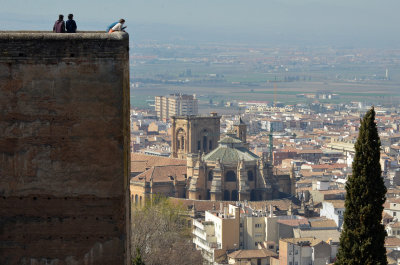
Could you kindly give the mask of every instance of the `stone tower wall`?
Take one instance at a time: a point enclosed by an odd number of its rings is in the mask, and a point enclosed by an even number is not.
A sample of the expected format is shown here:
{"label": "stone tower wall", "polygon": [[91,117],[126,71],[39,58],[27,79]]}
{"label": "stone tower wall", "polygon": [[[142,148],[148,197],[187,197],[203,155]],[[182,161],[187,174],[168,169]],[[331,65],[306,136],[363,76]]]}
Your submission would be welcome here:
{"label": "stone tower wall", "polygon": [[129,256],[129,170],[129,41],[127,33],[95,33],[57,34],[46,32],[0,32],[0,250],[0,264],[19,264],[92,265],[128,264]]}

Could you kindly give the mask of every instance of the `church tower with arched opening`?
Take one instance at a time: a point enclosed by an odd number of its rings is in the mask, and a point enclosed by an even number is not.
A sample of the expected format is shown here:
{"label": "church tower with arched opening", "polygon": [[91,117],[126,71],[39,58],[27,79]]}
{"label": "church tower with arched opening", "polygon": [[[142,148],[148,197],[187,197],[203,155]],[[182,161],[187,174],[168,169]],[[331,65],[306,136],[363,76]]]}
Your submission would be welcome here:
{"label": "church tower with arched opening", "polygon": [[171,118],[172,122],[172,157],[177,158],[184,159],[188,158],[189,154],[207,154],[218,146],[218,142],[220,138],[220,116],[212,112],[210,116],[197,116],[193,115],[189,116],[175,116]]}

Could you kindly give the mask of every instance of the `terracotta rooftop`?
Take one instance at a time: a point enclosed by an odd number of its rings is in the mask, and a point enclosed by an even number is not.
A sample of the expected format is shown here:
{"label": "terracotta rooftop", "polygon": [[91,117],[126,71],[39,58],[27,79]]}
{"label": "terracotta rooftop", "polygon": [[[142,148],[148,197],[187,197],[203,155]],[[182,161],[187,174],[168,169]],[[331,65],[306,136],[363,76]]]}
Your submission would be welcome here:
{"label": "terracotta rooftop", "polygon": [[400,238],[394,237],[394,236],[392,237],[386,237],[385,240],[385,247],[400,247]]}
{"label": "terracotta rooftop", "polygon": [[347,167],[347,165],[345,164],[336,163],[334,164],[326,164],[312,165],[310,166],[314,169],[342,169]]}
{"label": "terracotta rooftop", "polygon": [[389,224],[387,225],[393,228],[399,228],[400,226],[400,222],[396,222],[392,224]]}
{"label": "terracotta rooftop", "polygon": [[186,180],[185,176],[187,172],[187,170],[186,165],[166,165],[164,166],[154,166],[142,173],[136,176],[131,178],[131,183],[136,182],[149,182],[152,178],[153,182],[170,182],[174,180],[176,178],[177,181],[184,181]]}
{"label": "terracotta rooftop", "polygon": [[311,227],[316,228],[320,228],[337,227],[337,226],[334,220],[330,219],[321,219],[317,220],[309,219]]}
{"label": "terracotta rooftop", "polygon": [[255,250],[238,250],[229,254],[228,253],[228,257],[235,259],[246,259],[261,258],[265,258],[273,256],[276,257],[279,255],[269,250],[263,249],[257,249]]}
{"label": "terracotta rooftop", "polygon": [[309,223],[308,224],[308,219],[304,218],[305,219],[297,219],[283,220],[279,220],[276,222],[283,224],[294,227],[297,227],[301,225],[308,225]]}
{"label": "terracotta rooftop", "polygon": [[294,235],[296,238],[309,237],[314,237],[325,241],[332,240],[332,242],[339,242],[340,234],[340,232],[336,229],[329,228],[323,229],[318,229],[312,230],[308,229],[294,228],[293,231]]}
{"label": "terracotta rooftop", "polygon": [[185,165],[187,164],[186,160],[173,158],[157,156],[149,155],[138,153],[132,153],[131,156],[131,172],[139,172],[139,173],[143,172],[148,169],[149,169],[153,166],[177,165]]}
{"label": "terracotta rooftop", "polygon": [[[215,204],[215,210],[219,210],[221,202],[226,207],[229,203],[234,205],[237,203],[233,201],[219,201],[201,200],[197,200],[178,198],[172,198],[172,197],[168,199],[170,199],[173,203],[187,207],[195,205],[196,211],[201,211],[212,210]],[[248,205],[255,210],[264,210],[272,205],[275,210],[280,210],[285,211],[289,209],[291,202],[294,210],[300,207],[296,205],[297,201],[293,202],[289,199],[277,199],[279,200],[257,201],[248,201]]]}
{"label": "terracotta rooftop", "polygon": [[323,152],[319,149],[305,149],[303,150],[298,150],[298,153],[301,154],[322,154]]}

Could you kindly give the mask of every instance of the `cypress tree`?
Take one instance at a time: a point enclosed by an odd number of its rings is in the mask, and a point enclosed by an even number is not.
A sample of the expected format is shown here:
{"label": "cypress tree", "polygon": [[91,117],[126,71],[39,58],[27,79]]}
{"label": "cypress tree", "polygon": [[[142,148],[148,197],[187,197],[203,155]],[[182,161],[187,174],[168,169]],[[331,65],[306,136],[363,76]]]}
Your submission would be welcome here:
{"label": "cypress tree", "polygon": [[352,167],[352,176],[347,180],[346,187],[346,193],[343,229],[340,239],[340,246],[337,258],[336,264],[345,265],[387,265],[386,251],[384,245],[386,233],[383,224],[381,224],[383,205],[385,201],[386,188],[381,174],[380,157],[380,147],[381,145],[375,120],[375,112],[373,107],[366,114],[362,120],[357,141],[355,145],[355,155]]}
{"label": "cypress tree", "polygon": [[145,264],[142,260],[140,249],[137,246],[136,251],[136,255],[134,259],[132,261],[132,265],[145,265]]}

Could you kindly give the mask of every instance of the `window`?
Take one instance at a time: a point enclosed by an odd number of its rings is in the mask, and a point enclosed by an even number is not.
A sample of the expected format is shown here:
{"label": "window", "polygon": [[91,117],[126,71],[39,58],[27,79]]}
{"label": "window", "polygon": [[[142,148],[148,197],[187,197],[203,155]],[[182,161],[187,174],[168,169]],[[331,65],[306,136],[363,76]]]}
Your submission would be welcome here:
{"label": "window", "polygon": [[396,216],[396,212],[393,212],[393,217]]}
{"label": "window", "polygon": [[295,255],[298,255],[298,250],[295,250]]}
{"label": "window", "polygon": [[201,148],[201,141],[198,141],[197,144],[197,149],[200,150]]}
{"label": "window", "polygon": [[224,199],[225,201],[229,201],[230,199],[230,194],[229,190],[225,190],[224,193]]}
{"label": "window", "polygon": [[238,191],[237,190],[233,190],[231,194],[231,200],[233,201],[237,201],[238,199]]}
{"label": "window", "polygon": [[233,171],[231,170],[227,172],[225,177],[225,181],[230,182],[235,182],[236,180],[236,173]]}
{"label": "window", "polygon": [[213,145],[212,144],[212,140],[210,140],[209,143],[209,150],[212,150]]}
{"label": "window", "polygon": [[254,179],[253,171],[249,170],[248,172],[247,170],[248,181],[253,181]]}
{"label": "window", "polygon": [[203,136],[203,149],[206,153],[207,149],[207,136]]}
{"label": "window", "polygon": [[256,229],[257,228],[259,228],[263,225],[259,224],[255,224]]}
{"label": "window", "polygon": [[208,181],[212,181],[213,179],[213,172],[211,169],[208,173]]}

